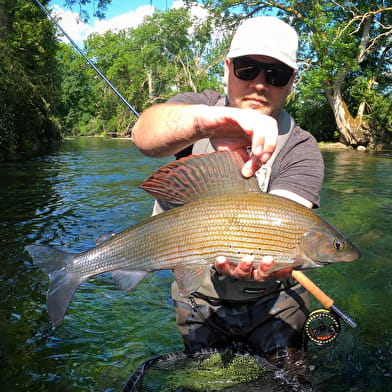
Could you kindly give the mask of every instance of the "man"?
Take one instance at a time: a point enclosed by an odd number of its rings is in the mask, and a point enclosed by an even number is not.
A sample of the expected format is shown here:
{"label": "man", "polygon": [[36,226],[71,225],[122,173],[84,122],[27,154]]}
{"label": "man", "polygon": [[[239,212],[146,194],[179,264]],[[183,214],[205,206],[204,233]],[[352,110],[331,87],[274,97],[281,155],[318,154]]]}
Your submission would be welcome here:
{"label": "man", "polygon": [[[293,120],[282,108],[291,90],[297,71],[296,57],[298,38],[294,29],[276,17],[256,17],[244,21],[234,35],[224,67],[224,81],[228,96],[224,98],[214,92],[205,90],[202,94],[186,93],[172,98],[167,103],[155,105],[144,111],[133,129],[133,140],[142,153],[152,157],[160,157],[172,155],[180,156],[217,150],[236,150],[242,154],[245,162],[241,172],[245,178],[259,173],[259,168],[270,160],[278,144],[280,152],[274,155],[268,188],[268,192],[291,199],[310,208],[318,206],[323,176],[323,161],[315,139],[308,133],[293,124]],[[250,348],[272,360],[300,351],[303,347],[302,328],[308,309],[308,299],[304,289],[290,276],[291,270],[267,273],[275,261],[267,255],[257,267],[253,267],[253,256],[245,256],[240,264],[236,265],[222,255],[216,261],[201,287],[188,298],[182,298],[174,281],[172,292],[176,310],[178,327],[183,336],[186,349],[191,352],[204,347],[223,347],[237,341],[247,344]],[[162,203],[158,204],[156,213],[168,207]]]}

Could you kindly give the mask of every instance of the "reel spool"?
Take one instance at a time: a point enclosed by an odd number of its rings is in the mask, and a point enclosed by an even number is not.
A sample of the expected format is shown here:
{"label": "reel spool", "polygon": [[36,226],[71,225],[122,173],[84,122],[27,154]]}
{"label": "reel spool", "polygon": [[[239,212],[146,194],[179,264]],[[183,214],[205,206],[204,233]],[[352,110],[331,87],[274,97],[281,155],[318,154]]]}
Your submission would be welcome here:
{"label": "reel spool", "polygon": [[316,344],[321,346],[329,344],[336,340],[339,335],[340,331],[340,322],[338,318],[332,312],[327,309],[316,309],[309,314],[306,320],[304,325],[304,329],[305,333],[309,340]]}

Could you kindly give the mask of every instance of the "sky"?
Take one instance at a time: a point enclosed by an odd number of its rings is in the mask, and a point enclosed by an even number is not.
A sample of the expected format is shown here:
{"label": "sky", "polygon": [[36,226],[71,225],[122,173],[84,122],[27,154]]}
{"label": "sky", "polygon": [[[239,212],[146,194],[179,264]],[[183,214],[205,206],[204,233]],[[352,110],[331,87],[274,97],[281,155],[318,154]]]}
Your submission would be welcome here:
{"label": "sky", "polygon": [[[48,8],[52,9],[54,14],[61,18],[58,22],[70,37],[81,47],[84,40],[92,33],[98,33],[102,34],[108,30],[115,30],[136,27],[140,24],[145,16],[152,15],[155,9],[166,10],[174,7],[178,7],[182,6],[182,0],[152,0],[152,5],[149,0],[113,0],[106,12],[106,18],[103,20],[94,19],[90,13],[90,20],[88,24],[83,23],[80,19],[76,7],[73,12],[64,6],[64,0],[51,0]],[[65,37],[59,39],[69,43]]]}

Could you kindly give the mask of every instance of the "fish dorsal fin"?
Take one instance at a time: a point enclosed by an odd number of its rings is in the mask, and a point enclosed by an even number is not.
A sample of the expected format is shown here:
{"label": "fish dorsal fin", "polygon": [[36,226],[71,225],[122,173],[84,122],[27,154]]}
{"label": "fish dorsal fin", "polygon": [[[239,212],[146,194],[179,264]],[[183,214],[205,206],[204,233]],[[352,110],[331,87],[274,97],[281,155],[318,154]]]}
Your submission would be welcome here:
{"label": "fish dorsal fin", "polygon": [[236,152],[225,151],[223,152],[215,152],[207,154],[189,156],[170,163],[160,169],[145,180],[141,186],[141,188],[155,197],[176,204],[184,204],[196,200],[208,197],[235,193],[260,192],[256,178],[252,177],[248,179],[244,178],[241,174],[241,169],[244,163],[240,154]]}

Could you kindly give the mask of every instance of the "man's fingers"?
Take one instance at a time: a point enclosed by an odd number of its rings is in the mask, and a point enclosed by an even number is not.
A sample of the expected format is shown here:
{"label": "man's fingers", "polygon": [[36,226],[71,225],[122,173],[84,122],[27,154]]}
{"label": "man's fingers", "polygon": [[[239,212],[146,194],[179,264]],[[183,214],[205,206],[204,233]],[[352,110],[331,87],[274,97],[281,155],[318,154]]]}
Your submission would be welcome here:
{"label": "man's fingers", "polygon": [[274,260],[272,256],[264,256],[259,264],[259,266],[258,268],[263,272],[267,273],[274,264]]}
{"label": "man's fingers", "polygon": [[255,174],[257,170],[261,167],[261,163],[258,157],[252,155],[249,160],[245,162],[244,166],[243,166],[241,171],[242,175],[246,178],[248,178]]}
{"label": "man's fingers", "polygon": [[232,269],[226,257],[224,256],[218,256],[216,259],[215,264],[215,268],[219,274],[233,276]]}
{"label": "man's fingers", "polygon": [[272,256],[264,256],[262,260],[259,264],[257,268],[254,269],[253,273],[253,277],[255,280],[262,281],[269,279],[271,277],[268,271],[270,270],[274,263],[274,260]]}
{"label": "man's fingers", "polygon": [[253,279],[259,281],[265,281],[271,278],[282,281],[287,279],[293,270],[290,268],[270,273],[270,271],[274,264],[274,260],[272,256],[264,256],[263,258],[257,267],[254,266],[254,257],[249,255],[243,257],[241,261],[238,264],[230,262],[225,256],[220,256],[216,258],[215,265],[215,269],[219,274],[231,276],[243,280]]}
{"label": "man's fingers", "polygon": [[277,121],[273,118],[269,116],[261,115],[263,116],[253,123],[259,125],[253,129],[251,133],[252,141],[252,154],[256,156],[263,164],[268,160],[275,149],[277,143],[278,133],[278,128]]}
{"label": "man's fingers", "polygon": [[253,256],[247,256],[243,257],[242,261],[237,265],[236,263],[230,263],[225,256],[218,256],[215,261],[215,268],[217,272],[221,274],[230,276],[235,277],[238,279],[251,279],[253,272],[253,264],[254,260]]}
{"label": "man's fingers", "polygon": [[250,279],[252,276],[254,259],[253,256],[244,256],[242,260],[238,265],[235,270],[235,275],[233,275],[239,279]]}

